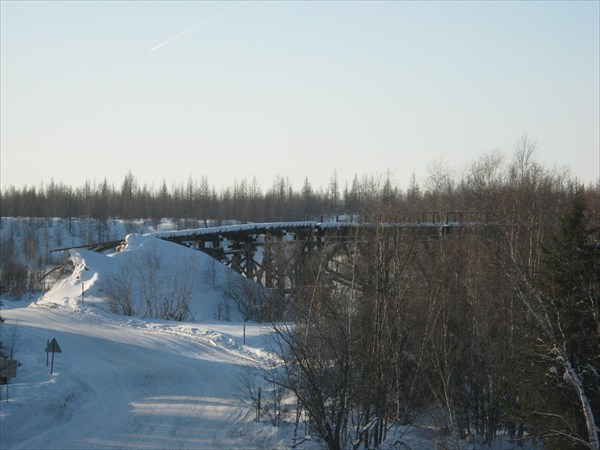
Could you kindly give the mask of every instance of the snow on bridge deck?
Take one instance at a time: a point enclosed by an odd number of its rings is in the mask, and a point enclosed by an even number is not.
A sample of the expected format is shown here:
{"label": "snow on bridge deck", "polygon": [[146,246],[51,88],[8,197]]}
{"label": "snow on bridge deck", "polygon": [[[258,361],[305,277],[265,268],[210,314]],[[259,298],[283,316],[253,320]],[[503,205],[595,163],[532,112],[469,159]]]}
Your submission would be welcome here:
{"label": "snow on bridge deck", "polygon": [[394,223],[380,224],[349,222],[329,222],[307,221],[301,221],[297,222],[288,222],[254,223],[201,228],[175,231],[167,231],[152,233],[156,237],[167,240],[180,241],[199,239],[215,236],[224,237],[244,234],[246,235],[282,234],[300,232],[315,232],[322,231],[322,233],[332,230],[344,230],[362,228],[374,228],[378,227],[391,228],[432,228],[449,227],[459,225],[459,222],[448,222],[444,223],[426,222]]}

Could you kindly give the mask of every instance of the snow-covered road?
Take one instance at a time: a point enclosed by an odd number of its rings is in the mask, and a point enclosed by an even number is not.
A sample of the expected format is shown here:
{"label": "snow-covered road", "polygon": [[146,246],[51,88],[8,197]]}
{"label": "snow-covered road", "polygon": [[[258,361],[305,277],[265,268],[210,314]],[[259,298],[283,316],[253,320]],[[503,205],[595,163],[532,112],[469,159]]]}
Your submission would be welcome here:
{"label": "snow-covered road", "polygon": [[[20,361],[18,376],[10,387],[11,402],[6,403],[3,390],[0,415],[1,427],[0,447],[17,449],[176,448],[243,448],[257,446],[240,431],[243,424],[252,420],[252,410],[243,394],[238,378],[248,365],[254,365],[267,356],[259,348],[241,345],[242,326],[216,323],[205,325],[170,322],[151,322],[111,315],[92,309],[53,308],[35,305],[4,310],[3,339],[10,339],[16,324],[15,358]],[[45,342],[55,337],[63,352],[55,354],[54,375],[46,365]],[[259,344],[261,331],[259,327],[247,327],[247,338],[250,345]]]}

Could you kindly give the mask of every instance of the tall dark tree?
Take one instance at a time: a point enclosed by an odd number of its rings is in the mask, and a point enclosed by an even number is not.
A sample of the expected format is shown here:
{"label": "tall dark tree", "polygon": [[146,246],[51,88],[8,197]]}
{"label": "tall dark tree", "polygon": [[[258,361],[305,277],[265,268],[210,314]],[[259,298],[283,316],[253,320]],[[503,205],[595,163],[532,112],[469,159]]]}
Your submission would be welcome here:
{"label": "tall dark tree", "polygon": [[134,176],[129,170],[125,177],[121,187],[121,202],[120,207],[121,211],[121,217],[129,220],[134,219],[134,202],[137,186],[137,182]]}
{"label": "tall dark tree", "polygon": [[543,253],[542,282],[541,290],[545,300],[548,328],[553,334],[554,345],[551,349],[552,360],[560,362],[553,371],[556,378],[556,396],[552,404],[562,407],[557,413],[572,415],[576,430],[563,430],[575,439],[575,445],[596,449],[600,447],[599,429],[596,422],[600,416],[600,239],[588,229],[583,187],[575,192],[570,208],[562,218],[559,229]]}

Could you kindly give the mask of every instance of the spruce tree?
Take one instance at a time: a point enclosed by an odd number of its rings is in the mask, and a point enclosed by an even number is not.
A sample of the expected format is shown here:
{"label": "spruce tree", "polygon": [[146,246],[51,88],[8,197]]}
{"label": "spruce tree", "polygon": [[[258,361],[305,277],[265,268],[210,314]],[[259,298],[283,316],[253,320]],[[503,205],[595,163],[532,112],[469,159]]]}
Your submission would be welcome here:
{"label": "spruce tree", "polygon": [[[571,423],[575,430],[555,429],[548,432],[563,432],[574,438],[568,441],[578,447],[597,449],[599,440],[597,423],[600,414],[600,239],[589,229],[586,217],[586,208],[583,188],[579,188],[574,195],[569,209],[561,219],[558,231],[544,250],[541,277],[541,288],[550,328],[554,337],[549,356],[551,361],[560,361],[558,365],[551,368],[554,378],[553,396],[549,401],[557,409],[556,414],[562,416],[562,424]],[[556,443],[562,447],[567,443],[560,440]],[[584,401],[589,402],[587,410]],[[579,390],[577,380],[581,386]]]}

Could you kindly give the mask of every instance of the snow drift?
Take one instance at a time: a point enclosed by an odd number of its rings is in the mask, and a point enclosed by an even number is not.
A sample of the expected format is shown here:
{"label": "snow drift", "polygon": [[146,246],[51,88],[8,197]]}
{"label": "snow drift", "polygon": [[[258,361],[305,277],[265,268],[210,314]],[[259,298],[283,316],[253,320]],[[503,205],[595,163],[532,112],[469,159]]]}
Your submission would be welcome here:
{"label": "snow drift", "polygon": [[109,311],[131,316],[194,321],[217,319],[222,320],[241,320],[241,316],[235,307],[238,297],[249,290],[260,292],[261,287],[221,264],[220,262],[201,252],[184,246],[159,239],[153,235],[130,234],[126,238],[126,246],[117,253],[105,254],[79,249],[71,250],[61,278],[37,303],[44,304],[56,304],[66,306],[74,306],[88,303]]}

